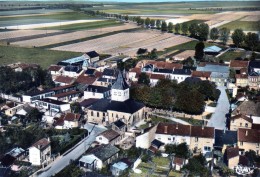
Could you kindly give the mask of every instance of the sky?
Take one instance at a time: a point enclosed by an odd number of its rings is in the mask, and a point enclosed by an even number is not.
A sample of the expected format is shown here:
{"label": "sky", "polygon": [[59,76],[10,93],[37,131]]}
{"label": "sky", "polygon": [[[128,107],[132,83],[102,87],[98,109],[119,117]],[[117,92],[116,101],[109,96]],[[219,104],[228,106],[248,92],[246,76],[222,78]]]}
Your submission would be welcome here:
{"label": "sky", "polygon": [[[88,2],[134,2],[132,3],[141,2],[188,2],[205,1],[227,1],[225,0],[11,0],[14,1],[53,1],[51,2],[56,1],[58,1],[63,2],[61,1],[71,2],[69,1],[73,2],[77,1]],[[227,0],[230,1],[260,1],[258,0]],[[1,1],[11,1],[9,0],[0,0]]]}

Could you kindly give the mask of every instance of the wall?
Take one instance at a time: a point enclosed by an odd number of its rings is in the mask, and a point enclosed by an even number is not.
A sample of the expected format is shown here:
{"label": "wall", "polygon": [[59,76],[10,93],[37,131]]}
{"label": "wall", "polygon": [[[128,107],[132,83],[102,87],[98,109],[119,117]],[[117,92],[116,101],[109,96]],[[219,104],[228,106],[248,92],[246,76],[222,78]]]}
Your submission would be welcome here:
{"label": "wall", "polygon": [[155,134],[155,139],[156,139],[166,144],[178,144],[185,143],[185,141],[188,146],[190,145],[190,137],[188,136],[181,136],[175,135],[159,134]]}
{"label": "wall", "polygon": [[204,138],[200,137],[196,138],[197,137],[191,137],[190,148],[192,150],[194,150],[197,146],[198,151],[200,149],[202,153],[205,153],[209,151],[204,150],[204,147],[210,147],[210,151],[212,151],[214,142],[214,138]]}
{"label": "wall", "polygon": [[[252,125],[253,124],[241,118],[233,120],[230,121],[230,130],[238,130],[238,128],[244,128],[251,129]],[[246,124],[248,124],[247,128],[246,125]]]}
{"label": "wall", "polygon": [[228,166],[230,169],[234,169],[234,167],[238,165],[239,160],[239,156],[237,156],[228,160]]}
{"label": "wall", "polygon": [[156,125],[147,132],[136,137],[136,147],[141,147],[139,148],[147,149],[151,146],[151,142],[155,139],[155,134],[157,127],[157,125]]}
{"label": "wall", "polygon": [[84,99],[95,98],[99,99],[104,98],[104,94],[102,93],[93,92],[89,91],[84,91]]}
{"label": "wall", "polygon": [[31,147],[30,149],[29,147],[29,160],[32,164],[33,165],[37,165],[37,166],[41,165],[40,152],[40,150],[35,147]]}
{"label": "wall", "polygon": [[244,149],[244,152],[251,150],[255,150],[253,151],[258,152],[258,155],[260,155],[260,141],[257,145],[257,143],[245,142],[243,142],[243,146],[239,140],[238,143],[239,149]]}

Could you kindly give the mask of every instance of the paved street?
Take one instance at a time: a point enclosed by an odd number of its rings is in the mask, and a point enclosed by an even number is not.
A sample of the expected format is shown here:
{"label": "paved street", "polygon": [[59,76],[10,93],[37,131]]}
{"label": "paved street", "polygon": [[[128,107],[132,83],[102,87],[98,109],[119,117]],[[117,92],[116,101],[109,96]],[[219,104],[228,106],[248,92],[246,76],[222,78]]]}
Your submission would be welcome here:
{"label": "paved street", "polygon": [[213,113],[213,114],[209,122],[208,121],[208,126],[215,127],[217,129],[224,129],[225,127],[225,123],[226,117],[224,116],[228,113],[229,109],[229,101],[227,95],[225,91],[226,87],[222,86],[219,86],[218,88],[221,92],[221,94],[219,98],[215,113]]}
{"label": "paved street", "polygon": [[[43,172],[37,176],[42,177],[49,177],[57,173],[67,166],[69,164],[70,160],[74,160],[80,157],[89,147],[92,142],[96,140],[95,139],[97,135],[105,130],[105,128],[101,127],[96,125],[91,133],[91,135],[82,140],[75,149],[73,149],[65,155],[57,159],[52,163],[42,170]],[[86,125],[84,128],[90,130],[88,129],[92,129],[93,125]]]}

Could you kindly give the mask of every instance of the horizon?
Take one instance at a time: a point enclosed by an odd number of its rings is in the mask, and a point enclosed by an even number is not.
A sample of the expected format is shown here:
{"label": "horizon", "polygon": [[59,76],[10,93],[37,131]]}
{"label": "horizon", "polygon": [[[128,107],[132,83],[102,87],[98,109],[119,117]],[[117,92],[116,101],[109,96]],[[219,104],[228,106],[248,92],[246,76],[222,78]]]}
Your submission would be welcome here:
{"label": "horizon", "polygon": [[254,2],[258,2],[260,0],[227,0],[229,1],[223,0],[53,0],[22,0],[24,1],[18,0],[11,0],[13,1],[7,0],[0,0],[0,2],[17,2],[15,1],[22,2],[30,1],[33,2],[102,2],[114,2],[118,3],[122,2],[131,3],[156,3],[160,2],[164,3],[168,3],[189,2],[246,2],[244,1],[250,2],[250,1]]}

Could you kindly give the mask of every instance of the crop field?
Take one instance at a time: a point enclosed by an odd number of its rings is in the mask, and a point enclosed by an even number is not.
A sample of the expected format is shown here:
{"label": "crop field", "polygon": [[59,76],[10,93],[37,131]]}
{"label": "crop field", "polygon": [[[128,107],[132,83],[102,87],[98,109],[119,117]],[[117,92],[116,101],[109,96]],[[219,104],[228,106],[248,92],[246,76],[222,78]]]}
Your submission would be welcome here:
{"label": "crop field", "polygon": [[[104,34],[115,31],[119,31],[136,28],[136,25],[130,24],[125,24],[121,26],[109,27],[93,30],[85,30],[72,32],[58,35],[53,36],[49,36],[40,38],[33,39],[20,41],[12,43],[12,44],[25,47],[34,47],[32,46],[38,47],[45,46],[62,43],[75,40],[89,37],[99,35]],[[31,30],[34,31],[38,31],[36,30]]]}
{"label": "crop field", "polygon": [[260,15],[251,15],[247,16],[241,19],[240,21],[254,21],[252,22],[260,21]]}
{"label": "crop field", "polygon": [[71,12],[73,10],[67,9],[45,9],[29,10],[19,10],[5,11],[1,11],[1,8],[0,10],[0,14],[1,18],[10,16],[21,16],[26,15],[26,16],[46,14],[55,13],[67,12]]}
{"label": "crop field", "polygon": [[19,62],[31,63],[35,63],[38,64],[44,68],[48,68],[51,64],[55,64],[59,61],[82,55],[82,53],[68,52],[64,52],[47,50],[34,48],[27,48],[8,46],[0,46],[0,57],[1,65],[4,65]]}
{"label": "crop field", "polygon": [[223,25],[220,27],[226,27],[230,29],[230,30],[234,30],[240,28],[246,31],[258,31],[260,30],[259,28],[259,24],[260,22],[246,21],[233,21],[231,22]]}
{"label": "crop field", "polygon": [[52,48],[52,50],[70,51],[79,52],[83,52],[86,48],[89,50],[95,50],[101,53],[103,53],[115,55],[119,53],[122,53],[126,55],[134,56],[139,48],[147,48],[149,51],[155,48],[158,50],[163,50],[166,48],[192,41],[192,39],[183,36],[179,36],[167,33],[161,33],[157,31],[150,31],[144,32],[140,31],[142,32],[121,33],[105,37],[87,41],[58,47]]}
{"label": "crop field", "polygon": [[44,28],[40,28],[38,29],[55,30],[85,30],[90,29],[103,28],[111,26],[117,26],[122,25],[122,23],[114,20],[105,20],[103,21],[95,21],[91,22],[74,24],[58,26]]}
{"label": "crop field", "polygon": [[37,35],[49,33],[53,33],[60,32],[59,30],[47,30],[49,31],[43,30],[15,30],[11,31],[8,31],[0,32],[0,41],[2,40],[6,40],[10,39],[23,37]]}

